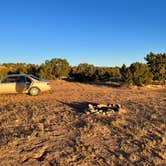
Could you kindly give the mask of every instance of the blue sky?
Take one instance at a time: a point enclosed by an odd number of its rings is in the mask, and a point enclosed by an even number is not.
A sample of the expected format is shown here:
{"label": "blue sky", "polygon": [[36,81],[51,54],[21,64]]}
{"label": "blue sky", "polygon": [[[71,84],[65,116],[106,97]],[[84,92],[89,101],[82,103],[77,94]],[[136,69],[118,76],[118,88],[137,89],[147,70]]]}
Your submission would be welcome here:
{"label": "blue sky", "polygon": [[135,61],[145,62],[143,58],[151,51],[154,52],[166,52],[166,12],[165,8],[166,4],[166,0],[0,0],[0,63],[7,62],[20,62],[35,63],[39,64],[43,62],[47,59],[58,57],[67,59],[71,65],[76,65],[85,62],[102,66],[113,66],[125,64],[129,64]]}

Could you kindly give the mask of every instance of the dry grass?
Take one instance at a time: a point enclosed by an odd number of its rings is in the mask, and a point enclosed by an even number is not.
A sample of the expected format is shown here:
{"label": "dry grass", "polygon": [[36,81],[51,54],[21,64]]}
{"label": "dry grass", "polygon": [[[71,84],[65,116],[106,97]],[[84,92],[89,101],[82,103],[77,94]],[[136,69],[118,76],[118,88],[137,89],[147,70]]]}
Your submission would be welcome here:
{"label": "dry grass", "polygon": [[[63,81],[56,81],[52,83],[53,90],[49,93],[42,94],[37,97],[32,97],[24,94],[12,95],[0,95],[0,165],[81,165],[85,166],[98,165],[104,166],[117,165],[161,165],[166,163],[166,155],[165,151],[166,147],[166,87],[154,88],[156,87],[127,89],[121,88],[112,88],[107,86],[83,84],[77,83],[71,83]],[[89,103],[115,103],[122,104],[128,110],[121,114],[116,113],[109,117],[98,114],[90,114],[88,115],[84,113]]]}

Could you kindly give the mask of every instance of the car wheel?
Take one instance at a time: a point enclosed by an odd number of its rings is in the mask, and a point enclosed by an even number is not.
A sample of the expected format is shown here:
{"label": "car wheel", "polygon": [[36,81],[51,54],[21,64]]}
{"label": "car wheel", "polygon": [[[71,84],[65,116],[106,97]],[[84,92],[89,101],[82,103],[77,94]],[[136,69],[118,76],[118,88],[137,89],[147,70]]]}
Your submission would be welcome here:
{"label": "car wheel", "polygon": [[40,89],[36,87],[32,87],[29,91],[29,94],[33,96],[35,96],[39,95],[40,91]]}

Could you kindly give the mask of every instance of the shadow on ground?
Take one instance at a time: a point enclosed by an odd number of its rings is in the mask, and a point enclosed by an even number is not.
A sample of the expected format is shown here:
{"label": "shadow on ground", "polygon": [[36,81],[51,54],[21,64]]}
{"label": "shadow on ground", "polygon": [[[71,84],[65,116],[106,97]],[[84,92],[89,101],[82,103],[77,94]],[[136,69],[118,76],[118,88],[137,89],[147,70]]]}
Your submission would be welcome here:
{"label": "shadow on ground", "polygon": [[[104,86],[114,88],[120,88],[121,86],[120,82],[116,82],[118,81],[114,82],[116,81],[111,81],[107,82],[80,82],[80,83],[92,85],[100,86]],[[75,83],[79,83],[78,82],[70,80],[66,80],[66,81]]]}
{"label": "shadow on ground", "polygon": [[88,102],[84,101],[86,102],[75,102],[69,103],[57,100],[59,102],[62,104],[66,105],[72,108],[73,109],[78,113],[86,113],[84,112],[88,109],[88,105],[90,104],[95,105],[98,103]]}
{"label": "shadow on ground", "polygon": [[90,83],[85,83],[87,84],[100,86],[104,86],[114,88],[120,88],[120,86],[121,88],[120,83],[116,82],[88,82]]}

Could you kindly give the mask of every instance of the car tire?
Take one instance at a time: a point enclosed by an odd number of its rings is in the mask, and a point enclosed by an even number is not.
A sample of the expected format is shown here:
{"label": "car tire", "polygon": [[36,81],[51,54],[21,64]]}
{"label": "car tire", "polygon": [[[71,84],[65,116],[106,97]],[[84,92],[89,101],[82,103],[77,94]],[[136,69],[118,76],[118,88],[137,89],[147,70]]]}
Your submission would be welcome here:
{"label": "car tire", "polygon": [[40,94],[40,89],[36,87],[32,87],[29,91],[29,94],[32,96],[36,96]]}

